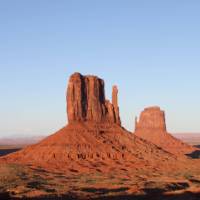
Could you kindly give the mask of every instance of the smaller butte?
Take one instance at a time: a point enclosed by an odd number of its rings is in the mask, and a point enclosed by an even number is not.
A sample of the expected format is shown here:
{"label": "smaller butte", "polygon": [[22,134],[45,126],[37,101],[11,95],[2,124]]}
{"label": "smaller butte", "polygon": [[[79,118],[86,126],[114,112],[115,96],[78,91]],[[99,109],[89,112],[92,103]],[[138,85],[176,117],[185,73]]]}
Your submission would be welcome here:
{"label": "smaller butte", "polygon": [[140,116],[139,121],[138,121],[136,116],[135,123],[135,130],[134,134],[152,143],[173,154],[179,155],[183,155],[189,153],[190,153],[195,150],[195,148],[189,145],[184,143],[180,140],[174,137],[169,133],[167,132],[165,116],[165,112],[162,110],[157,106],[152,106],[154,107],[149,107],[144,109],[141,113]]}
{"label": "smaller butte", "polygon": [[154,130],[167,131],[166,128],[165,116],[165,112],[160,109],[160,107],[156,106],[152,107],[149,107],[144,109],[140,116],[139,122],[138,123],[136,118],[136,122],[135,126],[136,130],[145,130],[145,129],[149,130]]}

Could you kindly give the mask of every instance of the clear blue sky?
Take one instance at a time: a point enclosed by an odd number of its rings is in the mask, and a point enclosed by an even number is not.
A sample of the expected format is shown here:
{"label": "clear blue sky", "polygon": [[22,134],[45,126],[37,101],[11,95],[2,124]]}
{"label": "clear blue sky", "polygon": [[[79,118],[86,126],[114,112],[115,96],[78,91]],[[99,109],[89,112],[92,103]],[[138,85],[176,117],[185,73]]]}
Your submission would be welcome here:
{"label": "clear blue sky", "polygon": [[68,78],[72,72],[78,71],[84,74],[96,74],[105,80],[107,97],[110,98],[112,85],[117,84],[119,88],[119,99],[122,122],[127,129],[132,130],[134,126],[134,118],[145,106],[159,105],[166,111],[167,125],[169,132],[200,132],[200,1],[196,0],[122,0],[57,0],[0,0],[0,90],[1,94],[0,105],[0,136],[21,135],[42,135],[50,134],[66,124],[66,116],[65,93]]}

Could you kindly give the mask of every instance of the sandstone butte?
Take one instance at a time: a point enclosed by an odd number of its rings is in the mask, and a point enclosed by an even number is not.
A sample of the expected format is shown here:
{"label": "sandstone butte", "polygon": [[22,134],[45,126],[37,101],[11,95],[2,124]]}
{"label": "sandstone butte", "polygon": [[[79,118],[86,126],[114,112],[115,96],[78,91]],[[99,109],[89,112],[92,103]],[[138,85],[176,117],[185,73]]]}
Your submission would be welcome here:
{"label": "sandstone butte", "polygon": [[142,112],[140,116],[139,121],[135,120],[135,135],[136,135],[142,138],[155,144],[160,147],[169,152],[177,155],[181,155],[189,153],[196,150],[195,149],[195,148],[189,145],[174,137],[169,133],[167,132],[165,116],[165,112],[160,109],[159,107],[155,106],[153,107],[145,108]]}
{"label": "sandstone butte", "polygon": [[83,76],[79,73],[74,73],[70,78],[67,91],[67,109],[68,119],[69,123],[76,121],[89,121],[99,123],[104,122],[115,123],[119,125],[121,124],[119,114],[119,110],[117,98],[118,92],[117,86],[113,86],[112,97],[112,103],[108,100],[105,99],[104,82],[103,80],[95,76]]}
{"label": "sandstone butte", "polygon": [[[119,169],[130,170],[144,167],[148,169],[164,170],[166,172],[180,168],[184,166],[188,163],[188,159],[184,154],[189,150],[193,151],[193,148],[174,138],[166,132],[166,127],[164,117],[164,113],[158,108],[154,108],[146,109],[141,115],[141,117],[136,127],[136,134],[132,134],[122,127],[119,113],[118,98],[118,88],[114,86],[112,92],[112,102],[106,99],[104,89],[104,81],[96,76],[84,76],[79,73],[74,73],[69,79],[66,98],[67,104],[68,124],[55,133],[44,139],[37,144],[31,145],[17,152],[0,158],[0,162],[27,164],[33,166],[38,166],[53,170],[60,170],[68,172],[107,171]],[[159,147],[163,145],[163,149]]]}

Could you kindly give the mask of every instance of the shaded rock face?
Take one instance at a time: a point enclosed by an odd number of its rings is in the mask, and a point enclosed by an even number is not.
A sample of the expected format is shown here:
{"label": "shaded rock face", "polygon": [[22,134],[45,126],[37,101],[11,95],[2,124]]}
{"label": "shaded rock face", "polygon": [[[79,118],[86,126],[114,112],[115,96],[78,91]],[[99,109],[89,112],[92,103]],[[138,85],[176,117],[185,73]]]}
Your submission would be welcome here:
{"label": "shaded rock face", "polygon": [[118,106],[117,97],[118,91],[116,86],[113,87],[113,96],[112,103],[108,100],[105,99],[104,81],[96,76],[84,76],[79,73],[74,73],[69,80],[67,92],[67,107],[68,121],[69,123],[77,121],[86,121],[103,122],[105,121],[113,123],[121,124],[119,114],[119,110]]}
{"label": "shaded rock face", "polygon": [[144,109],[145,110],[141,113],[139,121],[138,122],[136,117],[135,125],[135,129],[136,131],[141,130],[146,130],[144,129],[151,130],[160,130],[165,132],[168,130],[166,130],[165,113],[160,108],[155,106],[156,107],[151,107]]}

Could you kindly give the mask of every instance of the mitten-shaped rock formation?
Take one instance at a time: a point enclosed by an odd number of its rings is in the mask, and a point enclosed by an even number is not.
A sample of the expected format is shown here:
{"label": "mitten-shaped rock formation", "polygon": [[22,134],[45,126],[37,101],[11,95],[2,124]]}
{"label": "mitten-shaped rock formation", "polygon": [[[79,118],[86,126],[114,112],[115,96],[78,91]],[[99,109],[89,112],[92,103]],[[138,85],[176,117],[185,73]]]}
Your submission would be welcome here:
{"label": "mitten-shaped rock formation", "polygon": [[136,130],[145,129],[152,129],[157,130],[166,131],[165,115],[164,111],[162,111],[159,107],[155,106],[156,107],[151,107],[144,109],[140,116],[139,122],[138,123],[136,118],[136,122],[135,127]]}
{"label": "mitten-shaped rock formation", "polygon": [[135,126],[135,135],[136,135],[144,139],[153,143],[167,151],[174,154],[181,155],[191,152],[195,149],[194,148],[188,145],[177,139],[167,132],[166,128],[165,115],[164,111],[162,111],[159,107],[155,106],[156,107],[151,107],[144,109],[140,116],[139,120],[138,122],[136,117]]}
{"label": "mitten-shaped rock formation", "polygon": [[68,121],[69,123],[79,121],[107,122],[114,123],[121,125],[119,113],[119,110],[117,98],[118,91],[116,86],[113,87],[112,104],[110,101],[105,99],[104,81],[96,76],[84,76],[79,73],[75,73],[70,77],[67,92],[67,107]]}

